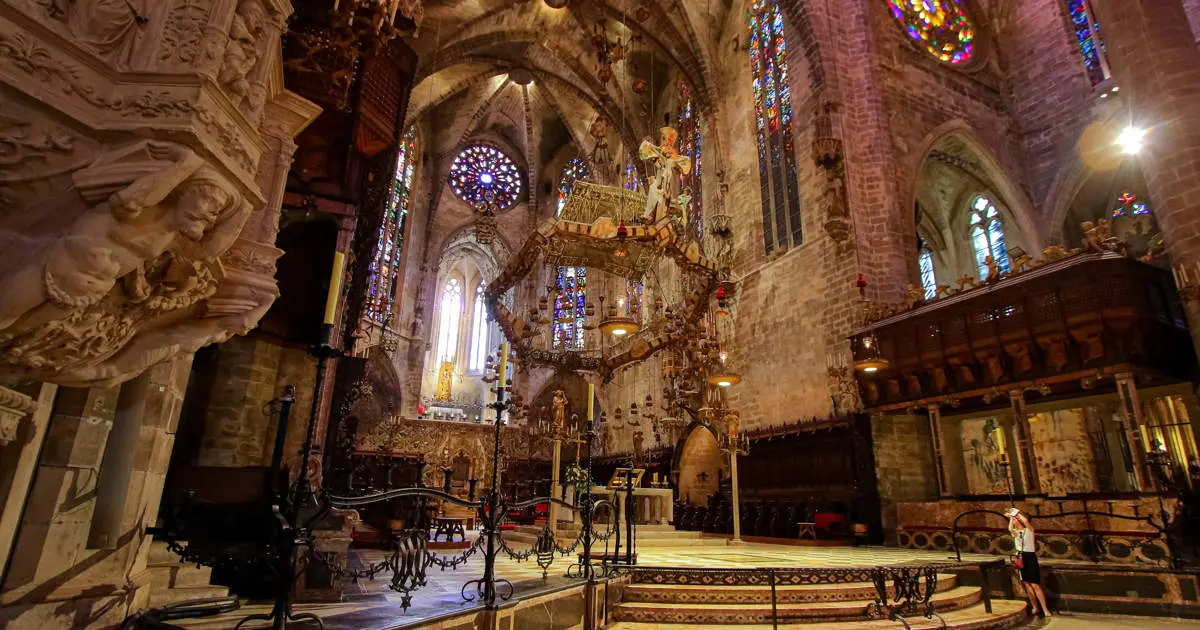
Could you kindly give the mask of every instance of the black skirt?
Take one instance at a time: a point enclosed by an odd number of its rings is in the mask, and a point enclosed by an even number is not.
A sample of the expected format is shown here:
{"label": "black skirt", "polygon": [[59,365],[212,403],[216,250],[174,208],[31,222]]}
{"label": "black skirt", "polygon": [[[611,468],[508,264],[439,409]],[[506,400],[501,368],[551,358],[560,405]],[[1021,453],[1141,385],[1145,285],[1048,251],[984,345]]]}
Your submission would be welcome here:
{"label": "black skirt", "polygon": [[1036,554],[1033,552],[1021,552],[1020,556],[1022,560],[1023,565],[1020,571],[1021,582],[1040,584],[1041,579],[1040,568]]}

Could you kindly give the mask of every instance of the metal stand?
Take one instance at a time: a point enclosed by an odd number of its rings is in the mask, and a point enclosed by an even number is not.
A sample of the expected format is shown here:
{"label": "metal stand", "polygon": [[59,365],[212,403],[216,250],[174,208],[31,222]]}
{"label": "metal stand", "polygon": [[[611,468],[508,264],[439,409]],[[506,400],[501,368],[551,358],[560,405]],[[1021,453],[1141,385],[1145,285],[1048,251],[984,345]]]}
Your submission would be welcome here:
{"label": "metal stand", "polygon": [[[312,404],[304,442],[302,446],[300,465],[296,480],[288,497],[276,497],[271,509],[279,528],[268,552],[274,557],[279,584],[271,613],[246,616],[235,625],[235,630],[250,621],[272,621],[272,630],[284,630],[290,622],[310,621],[324,629],[323,623],[319,617],[310,613],[294,614],[292,610],[295,581],[299,578],[298,551],[312,544],[311,525],[328,513],[328,505],[323,507],[316,501],[311,502],[315,514],[304,523],[300,523],[300,512],[313,498],[309,468],[327,368],[330,359],[341,356],[342,352],[330,345],[334,326],[323,323],[321,333],[321,343],[307,349],[317,360],[316,378]],[[281,416],[276,437],[276,449],[272,459],[272,479],[278,479],[282,474],[282,450],[287,428],[287,415],[294,400],[294,387],[288,386],[282,399]]]}
{"label": "metal stand", "polygon": [[513,593],[513,586],[508,580],[495,578],[496,539],[501,518],[500,510],[504,509],[504,502],[498,489],[502,414],[512,403],[505,399],[507,376],[500,372],[496,389],[497,399],[490,406],[495,412],[493,457],[491,476],[491,487],[487,496],[486,513],[481,516],[481,525],[487,538],[483,578],[466,582],[462,590],[464,598],[470,601],[475,598],[466,596],[467,588],[473,584],[480,601],[489,609],[496,609],[497,583],[503,583],[508,589],[506,594],[499,596],[503,600],[509,599]]}

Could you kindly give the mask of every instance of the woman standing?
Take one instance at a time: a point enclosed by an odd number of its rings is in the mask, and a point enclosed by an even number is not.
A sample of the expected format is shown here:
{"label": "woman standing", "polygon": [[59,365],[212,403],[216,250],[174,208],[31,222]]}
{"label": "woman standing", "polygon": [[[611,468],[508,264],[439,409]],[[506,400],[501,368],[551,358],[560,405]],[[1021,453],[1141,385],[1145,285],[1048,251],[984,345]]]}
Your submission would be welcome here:
{"label": "woman standing", "polygon": [[1041,578],[1039,565],[1036,553],[1036,546],[1034,530],[1027,519],[1016,507],[1012,507],[1006,513],[1009,519],[1008,527],[1014,541],[1016,552],[1014,566],[1019,569],[1021,579],[1032,608],[1032,613],[1036,615],[1043,612],[1046,617],[1053,616],[1046,603],[1044,592],[1040,583]]}

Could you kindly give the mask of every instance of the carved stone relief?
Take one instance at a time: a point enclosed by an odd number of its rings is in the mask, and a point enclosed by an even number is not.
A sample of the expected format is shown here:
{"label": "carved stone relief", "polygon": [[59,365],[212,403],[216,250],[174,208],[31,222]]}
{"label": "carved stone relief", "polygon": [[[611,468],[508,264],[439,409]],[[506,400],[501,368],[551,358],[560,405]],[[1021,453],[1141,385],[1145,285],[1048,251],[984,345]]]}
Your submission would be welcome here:
{"label": "carved stone relief", "polygon": [[[0,371],[5,379],[36,378],[70,386],[121,382],[153,363],[251,329],[275,298],[274,265],[281,251],[273,247],[281,191],[294,147],[290,141],[320,110],[279,87],[279,34],[291,8],[288,0],[0,0],[0,157],[0,283],[6,290],[0,305]],[[32,20],[12,20],[16,10]],[[269,110],[272,129],[263,124]]]}

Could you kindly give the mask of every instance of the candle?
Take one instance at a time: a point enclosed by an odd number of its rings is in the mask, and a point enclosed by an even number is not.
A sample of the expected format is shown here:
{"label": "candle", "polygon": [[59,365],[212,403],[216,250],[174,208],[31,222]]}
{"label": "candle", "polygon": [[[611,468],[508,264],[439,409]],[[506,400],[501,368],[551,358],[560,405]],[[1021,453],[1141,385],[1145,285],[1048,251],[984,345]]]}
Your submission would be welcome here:
{"label": "candle", "polygon": [[330,283],[328,292],[324,317],[324,324],[332,325],[335,319],[341,291],[342,280],[345,262],[345,254],[337,250],[334,255]]}
{"label": "candle", "polygon": [[1173,265],[1172,269],[1174,281],[1177,288],[1180,288],[1180,282],[1179,278],[1178,267],[1174,266]]}
{"label": "candle", "polygon": [[1005,441],[1003,432],[1001,428],[996,428],[996,434],[1000,455],[1006,455],[1005,445]]}
{"label": "candle", "polygon": [[507,361],[509,353],[509,344],[506,342],[502,344],[500,352],[500,360],[498,369],[498,373],[500,389],[498,391],[498,395],[502,400],[507,382],[507,378],[506,374],[507,366]]}
{"label": "candle", "polygon": [[588,383],[588,390],[587,413],[587,418],[589,429],[592,424],[594,411],[593,407],[594,401],[594,384]]}

